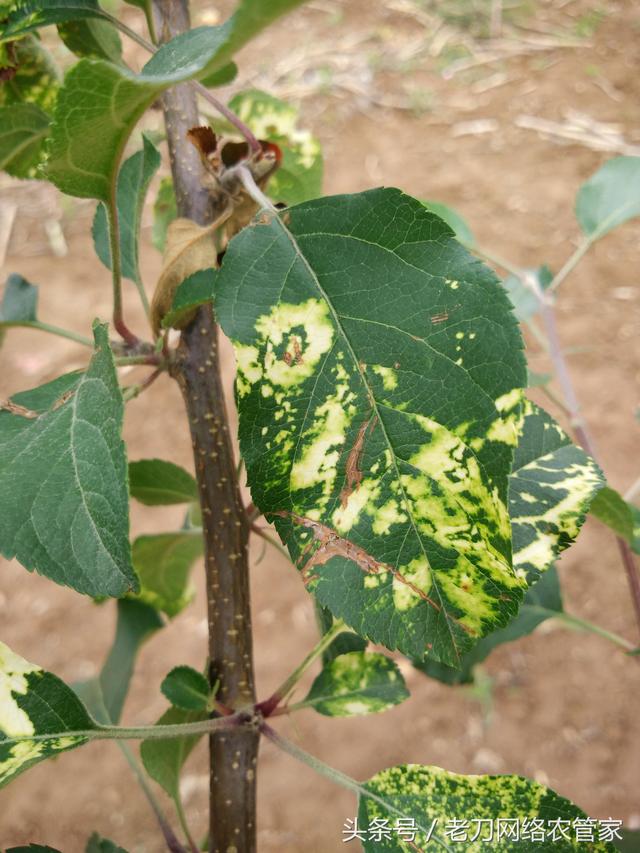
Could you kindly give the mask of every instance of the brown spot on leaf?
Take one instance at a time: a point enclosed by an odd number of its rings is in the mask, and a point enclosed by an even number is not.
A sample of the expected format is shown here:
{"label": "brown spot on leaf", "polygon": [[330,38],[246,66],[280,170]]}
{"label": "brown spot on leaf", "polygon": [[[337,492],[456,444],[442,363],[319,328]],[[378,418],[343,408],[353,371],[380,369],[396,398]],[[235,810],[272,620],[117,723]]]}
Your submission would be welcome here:
{"label": "brown spot on leaf", "polygon": [[362,480],[362,473],[360,467],[362,454],[366,433],[370,425],[374,423],[374,419],[373,416],[364,421],[360,427],[354,444],[348,455],[345,468],[346,481],[340,495],[341,504],[343,508],[347,505],[348,499],[354,490],[358,488]]}
{"label": "brown spot on leaf", "polygon": [[[376,575],[382,572],[388,572],[398,581],[403,584],[439,612],[441,608],[426,593],[402,575],[397,569],[386,563],[378,561],[359,546],[343,538],[335,531],[320,522],[285,511],[278,511],[273,514],[289,519],[312,531],[313,538],[302,552],[301,558],[307,558],[301,570],[303,581],[306,587],[319,577],[311,572],[314,568],[326,564],[332,557],[339,556],[352,561],[366,574]],[[311,553],[314,543],[319,543],[315,550]]]}
{"label": "brown spot on leaf", "polygon": [[449,318],[449,314],[447,312],[444,312],[431,316],[431,320],[432,324],[437,324],[441,323],[445,321]]}

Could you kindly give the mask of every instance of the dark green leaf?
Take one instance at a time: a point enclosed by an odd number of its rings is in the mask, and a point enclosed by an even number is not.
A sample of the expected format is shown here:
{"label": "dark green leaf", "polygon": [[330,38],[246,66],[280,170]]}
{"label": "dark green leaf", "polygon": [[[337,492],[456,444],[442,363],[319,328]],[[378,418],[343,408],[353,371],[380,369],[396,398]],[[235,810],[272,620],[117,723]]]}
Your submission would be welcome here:
{"label": "dark green leaf", "polygon": [[61,39],[69,50],[79,57],[88,57],[100,59],[105,59],[117,64],[122,61],[122,44],[118,32],[110,21],[96,19],[71,21],[67,23],[58,25],[58,33]]}
{"label": "dark green leaf", "polygon": [[177,216],[177,208],[174,189],[172,181],[170,177],[165,177],[161,179],[157,195],[154,203],[153,212],[154,215],[152,233],[152,241],[154,246],[160,251],[164,251],[168,226]]}
{"label": "dark green leaf", "polygon": [[126,457],[121,435],[123,405],[106,326],[94,324],[96,351],[86,372],[65,377],[14,397],[8,410],[0,411],[0,552],[9,559],[15,557],[29,570],[35,570],[56,582],[92,596],[120,596],[138,586],[132,566],[128,535],[129,522]]}
{"label": "dark green leaf", "polygon": [[576,216],[583,231],[592,240],[602,237],[611,230],[629,220],[640,215],[640,157],[622,156],[608,161],[587,181],[581,186],[576,199]]}
{"label": "dark green leaf", "polygon": [[[151,180],[159,167],[161,160],[159,152],[148,138],[143,135],[143,149],[137,152],[124,162],[118,176],[116,193],[121,255],[122,275],[139,284],[141,280],[139,266],[139,238],[140,224],[145,197]],[[99,204],[95,216],[92,231],[96,253],[106,267],[111,270],[111,257],[107,211],[104,204]]]}
{"label": "dark green leaf", "polygon": [[549,285],[553,279],[553,275],[548,266],[543,265],[536,269],[527,269],[522,271],[521,276],[510,275],[502,282],[513,305],[516,316],[522,322],[528,320],[540,310],[541,305],[540,300],[535,293],[542,293]]}
{"label": "dark green leaf", "polygon": [[359,652],[364,651],[368,645],[368,641],[352,632],[343,632],[337,636],[331,644],[325,651],[322,657],[323,663],[328,663],[339,656],[352,652]]}
{"label": "dark green leaf", "polygon": [[361,635],[416,658],[426,651],[452,666],[482,636],[509,622],[523,597],[524,581],[512,572],[507,487],[520,416],[521,391],[527,379],[519,332],[502,289],[491,272],[462,248],[446,224],[415,200],[392,188],[310,202],[288,210],[289,231],[280,218],[263,216],[231,241],[216,279],[216,314],[237,350],[241,447],[254,503],[273,520],[316,598]]}
{"label": "dark green leaf", "polygon": [[454,231],[456,238],[468,248],[472,248],[475,244],[475,239],[471,229],[466,220],[454,209],[440,202],[432,201],[424,201],[422,202],[426,209],[434,213],[446,222],[449,227]]}
{"label": "dark green leaf", "polygon": [[31,35],[27,36],[14,43],[17,71],[14,77],[0,84],[0,107],[14,105],[25,102],[38,105],[46,114],[52,109],[56,101],[60,79],[60,74],[57,66],[50,53],[39,40]]}
{"label": "dark green leaf", "polygon": [[30,283],[19,274],[11,274],[6,281],[2,302],[0,306],[0,326],[23,325],[37,321],[38,287]]}
{"label": "dark green leaf", "polygon": [[104,705],[108,715],[108,722],[115,724],[119,723],[134,668],[136,658],[142,644],[163,626],[163,620],[155,609],[139,600],[122,599],[117,602],[118,613],[115,640],[100,674],[99,681]]}
{"label": "dark green leaf", "polygon": [[313,708],[320,713],[327,716],[356,716],[384,711],[404,701],[409,695],[403,678],[396,664],[384,655],[372,652],[355,651],[338,656],[324,666],[322,672],[315,680],[302,705]]}
{"label": "dark green leaf", "polygon": [[[438,767],[415,765],[403,765],[389,768],[375,775],[364,785],[375,798],[361,796],[358,815],[360,826],[371,828],[375,820],[388,822],[388,827],[396,829],[386,838],[370,840],[365,834],[364,853],[406,853],[410,850],[432,851],[461,849],[474,852],[485,848],[502,853],[535,853],[540,850],[552,850],[556,853],[585,850],[585,844],[576,840],[573,821],[585,820],[587,816],[576,806],[539,783],[514,775],[492,776],[465,776],[448,772]],[[596,841],[587,844],[590,853],[616,853],[612,843]],[[500,818],[506,831],[500,840],[487,843],[492,823],[493,829]],[[458,836],[446,832],[450,821],[458,821]],[[567,829],[567,840],[556,830],[556,836],[552,835],[554,825]],[[411,839],[406,820],[414,823],[418,830]],[[536,841],[535,830],[542,830],[542,841]],[[515,840],[515,822],[518,822],[519,840]]]}
{"label": "dark green leaf", "polygon": [[204,675],[191,667],[184,665],[171,670],[162,683],[161,688],[162,692],[173,706],[186,711],[206,711],[209,698],[210,690],[208,682]]}
{"label": "dark green leaf", "polygon": [[[35,763],[85,743],[88,737],[74,733],[89,732],[97,727],[72,689],[55,676],[28,662],[0,641],[0,788]],[[33,740],[28,738],[52,734],[51,740]]]}
{"label": "dark green leaf", "polygon": [[163,317],[162,324],[165,328],[170,328],[175,324],[180,322],[180,318],[187,313],[192,312],[195,307],[213,300],[213,291],[215,278],[213,270],[201,270],[191,275],[178,286],[174,295],[171,311]]}
{"label": "dark green leaf", "polygon": [[137,537],[133,545],[133,562],[141,583],[140,599],[167,614],[170,618],[176,615],[188,604],[192,597],[188,587],[189,572],[193,564],[203,553],[203,539],[201,531],[196,530]]}
{"label": "dark green leaf", "polygon": [[[176,801],[179,797],[179,784],[182,767],[202,735],[192,735],[187,737],[144,741],[141,745],[141,755],[144,766],[149,776],[153,779]],[[158,720],[157,725],[174,725],[199,721],[206,719],[209,713],[205,711],[187,711],[172,706]]]}
{"label": "dark green leaf", "polygon": [[16,178],[34,178],[42,157],[42,146],[50,125],[50,118],[41,108],[33,104],[17,103],[7,107],[0,107],[0,168]]}
{"label": "dark green leaf", "polygon": [[235,62],[231,62],[226,65],[203,77],[201,81],[204,86],[208,88],[213,88],[226,85],[232,82],[237,76],[238,72],[238,68]]}
{"label": "dark green leaf", "polygon": [[0,41],[6,41],[21,37],[42,27],[74,21],[95,18],[107,19],[108,17],[98,4],[97,0],[26,0],[26,2],[21,2],[15,10],[11,12],[5,24],[0,26]]}
{"label": "dark green leaf", "polygon": [[474,667],[486,659],[495,648],[503,643],[512,642],[533,632],[537,626],[547,619],[562,613],[563,609],[559,580],[556,568],[552,566],[540,578],[538,582],[528,589],[518,615],[506,626],[481,639],[475,647],[462,658],[460,670],[427,658],[421,662],[417,661],[413,664],[425,674],[448,684],[464,684],[474,682]]}
{"label": "dark green leaf", "polygon": [[8,848],[5,853],[61,853],[57,849],[37,844],[28,844],[30,845]]}
{"label": "dark green leaf", "polygon": [[626,541],[636,553],[640,553],[640,508],[624,500],[618,492],[606,486],[597,495],[591,505],[591,513],[600,521],[612,529],[615,533]]}
{"label": "dark green leaf", "polygon": [[194,477],[182,468],[170,462],[158,459],[131,461],[129,467],[130,492],[132,497],[148,506],[188,503],[198,500],[198,489]]}
{"label": "dark green leaf", "polygon": [[322,192],[323,161],[319,142],[311,133],[298,127],[298,110],[290,104],[259,90],[249,90],[235,95],[228,105],[254,133],[259,139],[275,143],[280,147],[283,157],[278,169],[269,182],[269,195],[279,202],[292,205],[317,197]]}
{"label": "dark green leaf", "polygon": [[622,840],[616,840],[615,845],[616,849],[622,853],[637,853],[640,849],[640,830],[636,830],[622,829],[621,833],[622,837]]}
{"label": "dark green leaf", "polygon": [[118,846],[109,840],[101,837],[95,832],[88,841],[85,849],[85,853],[128,853],[124,849]]}

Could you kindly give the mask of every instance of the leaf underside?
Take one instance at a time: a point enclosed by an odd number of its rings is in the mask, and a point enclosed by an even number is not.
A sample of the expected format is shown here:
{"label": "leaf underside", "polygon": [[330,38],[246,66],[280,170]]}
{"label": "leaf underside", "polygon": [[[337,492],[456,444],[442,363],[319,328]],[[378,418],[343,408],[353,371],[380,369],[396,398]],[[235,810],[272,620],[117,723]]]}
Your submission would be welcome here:
{"label": "leaf underside", "polygon": [[121,435],[123,404],[109,342],[107,327],[96,324],[94,328],[96,350],[86,373],[66,375],[34,390],[16,395],[0,414],[0,552],[8,559],[15,557],[27,568],[87,595],[117,597],[137,588],[137,580],[131,563],[126,458]]}
{"label": "leaf underside", "polygon": [[273,520],[316,598],[363,636],[416,658],[427,652],[453,666],[478,638],[505,624],[517,610],[525,584],[512,570],[507,488],[526,375],[520,335],[507,300],[493,274],[456,243],[449,228],[415,200],[391,188],[356,195],[327,198],[290,209],[287,226],[267,213],[231,242],[216,280],[216,312],[237,353],[241,446],[254,501]]}

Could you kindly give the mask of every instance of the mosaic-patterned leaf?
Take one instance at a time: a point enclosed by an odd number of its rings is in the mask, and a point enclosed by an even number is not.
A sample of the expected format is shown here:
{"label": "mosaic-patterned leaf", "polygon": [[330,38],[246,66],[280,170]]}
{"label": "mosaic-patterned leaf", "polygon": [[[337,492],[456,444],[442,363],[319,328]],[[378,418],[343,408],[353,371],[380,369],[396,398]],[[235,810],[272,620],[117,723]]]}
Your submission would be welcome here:
{"label": "mosaic-patterned leaf", "polygon": [[[530,585],[519,613],[509,624],[485,637],[469,652],[463,656],[458,670],[427,658],[416,666],[427,674],[447,683],[464,683],[472,680],[473,667],[485,659],[496,646],[517,639],[530,633],[544,620],[562,612],[562,602],[558,578],[553,563],[558,554],[574,541],[584,521],[591,501],[603,482],[602,476],[594,462],[579,448],[572,444],[566,435],[549,415],[526,399],[524,406],[524,425],[516,452],[511,476],[509,505],[512,522],[513,564],[517,572],[526,577]],[[611,490],[603,489],[595,498],[592,511],[601,494]]]}
{"label": "mosaic-patterned leaf", "polygon": [[97,19],[74,20],[57,26],[58,34],[67,48],[77,56],[108,60],[117,64],[122,63],[122,43],[118,31],[110,21]]}
{"label": "mosaic-patterned leaf", "polygon": [[355,651],[340,655],[324,665],[322,671],[314,681],[308,694],[299,707],[311,707],[325,716],[357,716],[384,711],[402,702],[410,696],[399,669],[394,662],[382,654],[370,652]]}
{"label": "mosaic-patterned leaf", "polygon": [[[578,807],[541,784],[515,775],[493,776],[467,776],[451,773],[435,766],[404,765],[385,769],[364,784],[375,798],[360,796],[358,821],[365,853],[438,853],[462,849],[467,853],[480,853],[488,849],[502,853],[537,853],[542,850],[566,853],[588,849],[592,853],[615,853],[615,847],[610,842],[598,840],[598,830]],[[578,834],[586,830],[594,833],[594,841],[586,846]]]}
{"label": "mosaic-patterned leaf", "polygon": [[516,617],[505,627],[493,632],[479,641],[474,648],[463,656],[459,668],[454,668],[433,660],[427,656],[424,661],[415,661],[414,666],[425,674],[442,682],[451,685],[466,684],[474,682],[474,668],[488,657],[497,646],[514,641],[530,634],[544,621],[563,613],[562,596],[557,569],[553,566],[546,570],[537,582],[527,590],[523,603]]}
{"label": "mosaic-patterned leaf", "polygon": [[289,209],[284,220],[266,213],[231,242],[216,280],[216,312],[236,350],[241,447],[255,504],[272,519],[317,600],[363,636],[414,657],[429,653],[452,666],[482,636],[503,625],[517,612],[525,582],[512,571],[507,486],[520,418],[521,390],[527,380],[520,335],[505,294],[493,274],[459,245],[444,222],[397,189],[380,189],[360,194],[322,199]]}
{"label": "mosaic-patterned leaf", "polygon": [[[0,788],[35,763],[85,743],[88,737],[76,734],[67,736],[64,732],[90,732],[97,727],[74,692],[57,677],[30,663],[15,653],[5,644],[0,642]],[[40,737],[52,734],[52,739],[32,740],[34,736]]]}
{"label": "mosaic-patterned leaf", "polygon": [[30,391],[17,394],[0,410],[0,552],[9,559],[16,557],[28,570],[35,570],[58,583],[89,595],[118,597],[138,587],[131,561],[129,538],[129,516],[126,456],[121,434],[124,407],[109,342],[107,325],[95,324],[94,329],[96,350],[85,373],[67,375]]}
{"label": "mosaic-patterned leaf", "polygon": [[573,444],[555,421],[545,412],[527,399],[524,408],[524,425],[515,454],[509,488],[509,510],[511,518],[513,543],[513,564],[519,574],[531,585],[576,538],[595,495],[604,484],[604,478],[596,463],[580,448]]}
{"label": "mosaic-patterned leaf", "polygon": [[14,43],[13,48],[15,56],[16,74],[10,79],[0,83],[0,106],[9,106],[27,102],[38,106],[47,114],[55,105],[61,75],[52,55],[38,39],[30,34]]}

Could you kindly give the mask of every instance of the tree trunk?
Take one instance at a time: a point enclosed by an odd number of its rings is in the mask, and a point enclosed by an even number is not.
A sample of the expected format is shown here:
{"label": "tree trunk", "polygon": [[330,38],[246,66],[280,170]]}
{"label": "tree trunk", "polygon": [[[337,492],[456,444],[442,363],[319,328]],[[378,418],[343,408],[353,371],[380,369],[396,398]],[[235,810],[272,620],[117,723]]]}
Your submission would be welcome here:
{"label": "tree trunk", "polygon": [[[223,705],[236,709],[255,704],[248,562],[249,525],[241,501],[222,386],[218,350],[218,332],[210,307],[202,307],[189,327],[183,331],[173,374],[182,390],[189,421],[203,518],[209,638],[209,683],[220,682],[217,697]],[[213,733],[210,738],[210,852],[215,853],[253,853],[256,849],[256,769],[259,735],[247,727]],[[173,176],[179,214],[205,225],[216,215],[202,181],[202,167],[197,150],[185,139],[188,128],[199,125],[195,94],[187,84],[172,88],[162,97]],[[188,0],[155,0],[156,27],[160,40],[166,40],[189,28]]]}

